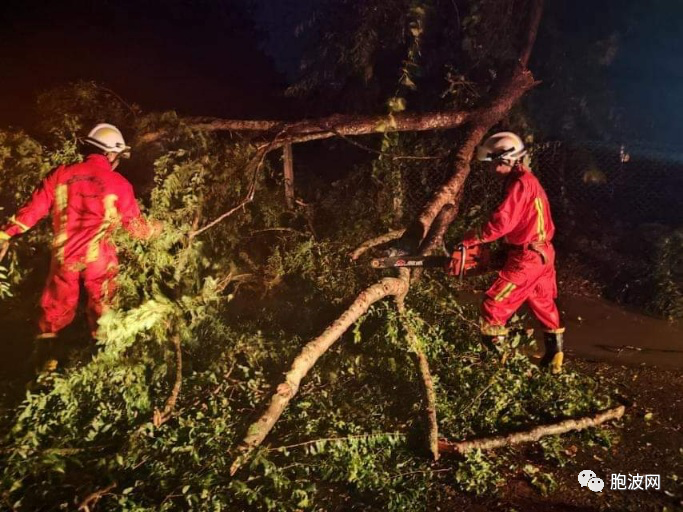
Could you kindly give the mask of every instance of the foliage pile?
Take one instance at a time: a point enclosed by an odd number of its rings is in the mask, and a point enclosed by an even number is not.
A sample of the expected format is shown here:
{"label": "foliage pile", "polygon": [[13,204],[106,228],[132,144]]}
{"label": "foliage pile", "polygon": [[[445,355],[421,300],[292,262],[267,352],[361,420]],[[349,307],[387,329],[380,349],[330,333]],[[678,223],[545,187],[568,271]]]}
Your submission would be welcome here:
{"label": "foliage pile", "polygon": [[[420,510],[449,485],[477,493],[494,492],[502,471],[509,471],[506,452],[493,459],[477,452],[458,463],[435,468],[421,452],[424,434],[419,378],[401,321],[391,304],[378,303],[314,368],[268,441],[234,477],[228,476],[235,448],[251,419],[302,345],[321,330],[358,291],[379,277],[364,266],[350,266],[346,255],[361,240],[387,229],[392,220],[390,201],[377,201],[387,191],[379,178],[361,168],[324,195],[316,205],[288,212],[281,191],[282,179],[268,161],[254,173],[255,146],[243,139],[206,137],[185,127],[174,114],[123,117],[127,134],[166,129],[164,141],[137,153],[138,159],[153,168],[152,178],[136,177],[150,185],[145,214],[164,222],[163,236],[145,243],[118,237],[121,264],[117,307],[102,318],[95,355],[80,354],[62,371],[40,379],[20,404],[6,411],[2,420],[1,495],[3,506],[19,510],[67,510],[98,489],[100,508],[123,510],[245,510],[345,509],[349,506],[395,510]],[[525,355],[533,341],[521,333],[512,338],[512,355],[505,365],[481,361],[475,309],[459,303],[451,286],[436,274],[414,285],[408,300],[408,319],[430,361],[436,382],[440,423],[443,436],[456,439],[503,432],[602,409],[610,404],[593,379],[570,371],[556,379],[540,371]],[[85,115],[64,117],[52,106],[52,120],[63,120],[45,147],[24,133],[2,132],[1,191],[17,191],[3,203],[12,211],[54,164],[77,158],[73,136],[107,112],[93,84],[79,84],[75,89]],[[41,227],[13,246],[9,269],[15,296],[2,303],[3,318],[25,318],[31,314],[25,306],[33,275],[45,262],[49,232]],[[173,340],[179,341],[182,357],[182,386],[179,400],[161,423],[153,419],[168,406],[178,366]],[[254,185],[257,198],[217,225],[194,237],[194,231],[243,201]],[[346,206],[345,216],[337,215],[339,203]]]}

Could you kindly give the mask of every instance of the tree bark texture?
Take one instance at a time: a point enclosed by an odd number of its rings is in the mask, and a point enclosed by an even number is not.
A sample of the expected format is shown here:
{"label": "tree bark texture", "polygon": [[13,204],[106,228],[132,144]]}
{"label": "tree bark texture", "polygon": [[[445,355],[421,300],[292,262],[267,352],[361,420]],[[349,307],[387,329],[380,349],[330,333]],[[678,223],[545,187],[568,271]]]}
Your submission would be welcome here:
{"label": "tree bark texture", "polygon": [[463,454],[473,450],[489,450],[529,442],[537,441],[545,436],[562,434],[572,431],[577,431],[600,425],[608,421],[621,419],[624,414],[626,408],[622,405],[595,415],[578,419],[567,420],[551,425],[539,426],[527,431],[510,434],[506,436],[499,436],[459,442],[454,442],[443,439],[439,441],[439,448],[442,453]]}
{"label": "tree bark texture", "polygon": [[[236,131],[243,132],[254,132],[272,139],[274,135],[275,148],[287,143],[299,143],[330,138],[341,135],[346,136],[364,135],[389,131],[403,132],[410,131],[426,131],[452,129],[461,126],[472,113],[465,111],[442,111],[440,112],[412,113],[399,113],[393,115],[393,122],[385,115],[346,115],[336,114],[322,118],[287,122],[272,120],[255,121],[249,120],[232,120],[216,118],[187,118],[183,121],[196,130],[207,132]],[[151,132],[143,135],[140,140],[146,143],[154,142],[163,136],[164,132]]]}
{"label": "tree bark texture", "polygon": [[292,143],[286,143],[283,149],[284,186],[285,190],[285,197],[287,206],[290,210],[294,208],[295,193],[294,184],[294,173]]}
{"label": "tree bark texture", "polygon": [[258,420],[251,424],[245,437],[238,448],[239,455],[231,467],[231,476],[235,473],[254,448],[260,445],[271,430],[292,398],[297,394],[300,383],[321,356],[345,333],[348,328],[366,312],[372,304],[388,296],[405,294],[407,286],[404,280],[394,278],[385,278],[360,293],[348,309],[330,325],[326,328],[322,334],[305,345],[292,364],[289,371],[285,375],[285,381],[278,386],[276,393],[272,396],[268,407]]}
{"label": "tree bark texture", "polygon": [[405,231],[403,228],[399,230],[395,230],[366,241],[351,253],[350,258],[354,261],[371,248],[396,240],[402,237]]}

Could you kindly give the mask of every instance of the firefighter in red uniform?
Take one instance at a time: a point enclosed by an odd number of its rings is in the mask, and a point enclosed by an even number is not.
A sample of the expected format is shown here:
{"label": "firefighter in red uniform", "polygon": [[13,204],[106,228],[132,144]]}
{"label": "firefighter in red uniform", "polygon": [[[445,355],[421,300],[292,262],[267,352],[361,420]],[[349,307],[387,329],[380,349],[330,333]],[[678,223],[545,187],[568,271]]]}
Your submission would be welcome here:
{"label": "firefighter in red uniform", "polygon": [[522,140],[512,132],[501,132],[490,137],[478,149],[477,160],[490,162],[497,173],[506,176],[506,196],[482,229],[467,233],[461,244],[468,247],[490,242],[504,237],[510,248],[505,265],[495,283],[487,292],[481,308],[481,330],[484,344],[490,349],[505,341],[507,333],[506,322],[525,301],[544,327],[545,335],[545,353],[541,361],[542,366],[550,367],[552,374],[560,373],[563,361],[563,329],[555,301],[557,294],[555,263],[555,252],[551,242],[555,231],[546,194],[538,180],[522,162],[526,151]]}
{"label": "firefighter in red uniform", "polygon": [[[129,156],[130,150],[118,128],[108,124],[100,124],[91,130],[85,141],[94,148],[84,162],[58,168],[47,177],[29,200],[0,232],[0,243],[6,244],[11,237],[26,232],[51,211],[54,234],[51,267],[47,283],[40,301],[42,313],[39,323],[36,351],[38,359],[45,359],[51,342],[74,318],[78,303],[81,278],[88,296],[87,310],[89,323],[94,337],[98,319],[111,302],[114,293],[118,264],[116,250],[111,240],[111,234],[119,223],[134,237],[147,238],[158,233],[162,225],[147,223],[141,215],[131,184],[115,170],[121,159]],[[49,358],[40,363],[46,371],[56,368],[56,360]]]}

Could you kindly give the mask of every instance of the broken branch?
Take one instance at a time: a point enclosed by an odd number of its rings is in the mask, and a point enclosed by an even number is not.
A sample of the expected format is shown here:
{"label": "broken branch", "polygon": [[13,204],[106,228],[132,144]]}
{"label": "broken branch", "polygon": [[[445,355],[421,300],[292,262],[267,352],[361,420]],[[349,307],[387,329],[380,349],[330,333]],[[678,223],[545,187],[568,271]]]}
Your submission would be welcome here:
{"label": "broken branch", "polygon": [[276,392],[271,398],[269,406],[259,419],[251,424],[245,437],[238,448],[239,455],[232,464],[230,474],[234,475],[239,468],[253,450],[260,445],[271,430],[288,404],[298,391],[300,383],[321,356],[340,338],[353,323],[366,313],[372,304],[388,296],[399,295],[406,292],[406,284],[403,280],[394,278],[385,278],[361,292],[345,312],[326,328],[322,334],[305,345],[293,362],[285,377],[285,381],[279,385]]}
{"label": "broken branch", "polygon": [[470,172],[470,164],[477,146],[487,132],[507,114],[515,103],[529,90],[537,84],[527,66],[536,38],[543,10],[544,0],[533,0],[525,32],[527,36],[518,61],[509,77],[501,81],[500,85],[486,104],[472,112],[467,119],[467,127],[455,159],[455,172],[433,195],[420,214],[418,218],[408,229],[408,233],[419,235],[420,242],[427,235],[435,218],[447,204],[457,204],[457,199]]}
{"label": "broken branch", "polygon": [[369,249],[397,239],[401,238],[405,232],[404,228],[399,230],[395,230],[366,241],[353,251],[350,256],[352,261],[356,260]]}
{"label": "broken branch", "polygon": [[256,154],[251,161],[251,164],[254,168],[253,178],[247,194],[244,200],[235,207],[221,215],[203,227],[193,231],[189,235],[190,239],[192,239],[220,222],[248,204],[253,201],[255,194],[257,178],[261,166],[265,158],[266,154],[270,151],[272,143],[270,145],[264,146],[258,149]]}
{"label": "broken branch", "polygon": [[511,434],[504,436],[499,436],[459,442],[454,442],[443,439],[439,440],[439,450],[446,453],[463,454],[473,450],[489,450],[523,443],[536,441],[545,436],[562,434],[572,431],[578,431],[603,424],[608,421],[620,419],[624,414],[626,408],[622,405],[592,416],[567,420],[555,424],[536,427],[530,430]]}
{"label": "broken branch", "polygon": [[[425,408],[429,426],[428,445],[434,461],[438,461],[439,457],[438,423],[436,409],[436,396],[428,360],[426,355],[422,349],[420,342],[414,330],[408,321],[405,303],[405,293],[395,297],[397,307],[406,335],[409,346],[415,355],[418,369],[422,379]],[[409,288],[410,276],[410,269],[406,268],[401,268],[399,272],[401,277],[406,283],[406,294]]]}

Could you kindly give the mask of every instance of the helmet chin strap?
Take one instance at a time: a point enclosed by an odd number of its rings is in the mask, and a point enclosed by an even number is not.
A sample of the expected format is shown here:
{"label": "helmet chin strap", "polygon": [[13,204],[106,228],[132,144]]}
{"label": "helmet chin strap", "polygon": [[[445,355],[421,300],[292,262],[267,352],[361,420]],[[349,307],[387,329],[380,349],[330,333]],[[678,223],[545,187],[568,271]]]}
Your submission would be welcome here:
{"label": "helmet chin strap", "polygon": [[[115,169],[118,165],[120,163],[121,155],[120,153],[108,152],[106,155],[112,167],[112,169]],[[108,156],[112,154],[114,154],[114,158],[112,158]]]}

